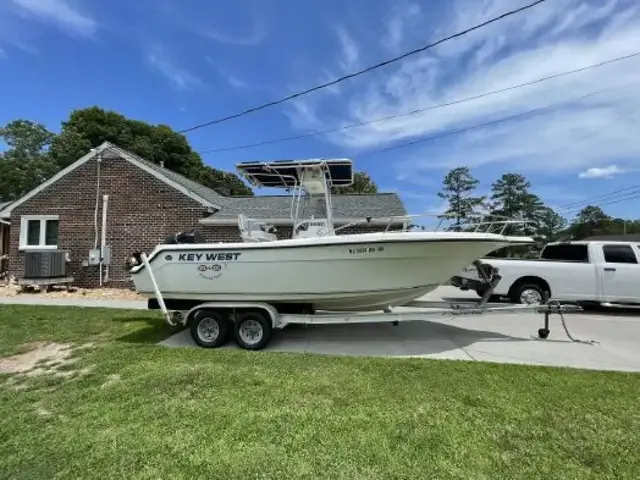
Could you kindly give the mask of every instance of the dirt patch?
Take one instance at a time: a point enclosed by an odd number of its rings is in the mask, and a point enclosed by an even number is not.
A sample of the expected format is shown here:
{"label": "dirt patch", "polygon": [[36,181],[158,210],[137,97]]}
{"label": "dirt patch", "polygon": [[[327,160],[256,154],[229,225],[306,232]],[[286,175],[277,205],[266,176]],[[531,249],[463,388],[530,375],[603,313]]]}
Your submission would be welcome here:
{"label": "dirt patch", "polygon": [[43,290],[39,291],[30,291],[26,292],[22,291],[20,286],[14,283],[10,283],[7,285],[0,285],[0,297],[6,297],[25,296],[43,298],[97,299],[108,300],[139,300],[143,298],[133,290],[122,288],[106,288],[84,289],[74,289],[72,292],[62,288],[55,288],[47,292]]}
{"label": "dirt patch", "polygon": [[72,353],[71,345],[52,342],[38,342],[26,346],[27,352],[0,359],[0,373],[7,374],[25,374],[28,372],[32,375],[36,372],[47,371],[39,365],[48,367],[59,366],[68,362]]}
{"label": "dirt patch", "polygon": [[68,380],[81,378],[89,374],[94,369],[93,365],[85,367],[81,369],[73,368],[73,364],[80,359],[76,357],[72,358],[72,354],[77,351],[85,350],[91,346],[86,344],[75,347],[69,344],[50,342],[37,342],[24,345],[18,350],[22,353],[0,359],[0,374],[9,374],[14,376],[8,378],[4,385],[17,390],[27,388],[23,380],[29,378],[47,376]]}

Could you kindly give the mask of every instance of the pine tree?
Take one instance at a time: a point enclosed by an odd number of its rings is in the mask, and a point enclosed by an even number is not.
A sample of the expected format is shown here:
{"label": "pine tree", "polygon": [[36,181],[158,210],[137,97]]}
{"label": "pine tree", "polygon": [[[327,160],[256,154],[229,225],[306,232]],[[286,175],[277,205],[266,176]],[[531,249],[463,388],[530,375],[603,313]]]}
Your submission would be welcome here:
{"label": "pine tree", "polygon": [[451,226],[455,230],[460,230],[461,226],[473,216],[478,214],[478,209],[485,203],[485,197],[472,195],[480,181],[472,176],[468,167],[457,167],[448,172],[443,181],[443,190],[437,195],[448,202],[448,208],[441,217],[453,218],[455,223]]}

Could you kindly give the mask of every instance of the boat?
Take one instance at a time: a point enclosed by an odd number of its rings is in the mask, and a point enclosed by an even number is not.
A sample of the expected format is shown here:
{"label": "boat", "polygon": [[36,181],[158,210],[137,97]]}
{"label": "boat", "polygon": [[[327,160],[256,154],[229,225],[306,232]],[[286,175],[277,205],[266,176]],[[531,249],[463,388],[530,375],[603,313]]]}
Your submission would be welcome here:
{"label": "boat", "polygon": [[[168,309],[186,310],[204,302],[260,302],[274,306],[279,311],[292,313],[324,311],[376,311],[406,304],[447,283],[451,277],[475,260],[495,250],[509,245],[534,243],[530,237],[511,237],[496,233],[392,230],[369,233],[340,233],[347,225],[336,227],[333,220],[331,188],[350,185],[353,181],[352,162],[347,159],[314,159],[240,163],[235,167],[253,186],[281,188],[293,192],[291,207],[292,234],[290,238],[279,239],[267,219],[250,219],[240,214],[238,221],[242,241],[230,243],[166,243],[158,245],[142,262],[138,252],[132,260],[129,269],[136,291],[152,301],[160,291]],[[362,223],[371,223],[371,217],[364,217]],[[147,264],[154,272],[150,276]]]}

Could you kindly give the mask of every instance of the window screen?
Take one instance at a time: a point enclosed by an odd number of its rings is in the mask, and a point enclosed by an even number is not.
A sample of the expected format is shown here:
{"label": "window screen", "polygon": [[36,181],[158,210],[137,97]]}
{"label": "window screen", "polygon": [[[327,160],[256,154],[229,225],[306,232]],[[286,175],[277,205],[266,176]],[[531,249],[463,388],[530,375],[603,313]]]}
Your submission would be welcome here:
{"label": "window screen", "polygon": [[583,244],[561,244],[557,245],[549,245],[545,247],[541,255],[542,259],[561,261],[588,262],[589,258],[587,245]]}
{"label": "window screen", "polygon": [[35,246],[39,245],[40,241],[40,228],[41,224],[40,220],[28,220],[27,227],[27,245],[31,246]]}
{"label": "window screen", "polygon": [[58,236],[59,220],[47,220],[45,230],[45,245],[52,246],[58,246]]}
{"label": "window screen", "polygon": [[626,263],[637,264],[638,262],[634,251],[630,245],[615,245],[611,244],[602,246],[605,259],[605,262],[610,263]]}

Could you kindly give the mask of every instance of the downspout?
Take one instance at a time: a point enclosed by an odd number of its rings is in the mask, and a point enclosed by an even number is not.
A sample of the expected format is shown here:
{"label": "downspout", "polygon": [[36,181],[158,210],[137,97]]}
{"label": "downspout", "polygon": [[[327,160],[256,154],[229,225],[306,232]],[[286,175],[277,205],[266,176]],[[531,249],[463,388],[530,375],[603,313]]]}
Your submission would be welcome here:
{"label": "downspout", "polygon": [[[97,179],[96,190],[96,195],[94,211],[94,243],[93,250],[95,251],[98,247],[98,212],[99,208],[100,188],[100,168],[102,159],[101,154],[98,154],[96,160],[97,164],[96,181]],[[102,287],[102,257],[99,263],[99,286]]]}
{"label": "downspout", "polygon": [[103,279],[104,283],[108,282],[109,276],[109,265],[105,265],[104,280],[103,277],[103,265],[104,253],[106,242],[107,213],[107,209],[109,196],[107,195],[103,195],[102,216],[101,242],[100,257],[100,286],[103,286]]}

